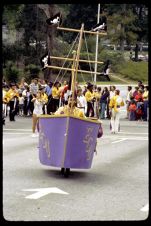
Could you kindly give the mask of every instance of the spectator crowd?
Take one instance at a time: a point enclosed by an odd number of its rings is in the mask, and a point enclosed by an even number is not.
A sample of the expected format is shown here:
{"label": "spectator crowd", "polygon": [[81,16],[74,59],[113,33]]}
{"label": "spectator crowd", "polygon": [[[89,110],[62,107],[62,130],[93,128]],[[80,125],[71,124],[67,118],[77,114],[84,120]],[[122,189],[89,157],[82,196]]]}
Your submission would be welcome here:
{"label": "spectator crowd", "polygon": [[[67,104],[68,102],[68,97],[71,96],[71,86],[69,82],[65,81],[61,83],[57,81],[55,83],[49,82],[46,80],[36,78],[32,80],[30,84],[27,83],[23,77],[18,85],[14,83],[8,84],[3,81],[3,122],[5,122],[5,117],[9,116],[9,121],[15,121],[15,115],[23,117],[33,115],[35,100],[37,98],[41,100],[42,106],[42,114],[52,114],[56,112],[58,108]],[[112,98],[116,95],[120,95],[120,91],[114,86],[104,87],[94,85],[89,82],[84,86],[80,86],[76,82],[76,87],[75,96],[77,100],[77,107],[81,109],[84,113],[86,117],[96,117],[100,119],[111,119],[111,109],[115,106],[111,106],[111,102]],[[127,119],[131,121],[140,120],[147,121],[149,118],[148,114],[149,102],[149,86],[144,86],[142,82],[138,80],[138,84],[133,91],[132,85],[127,87],[127,95],[124,101],[126,105],[127,115],[126,114]]]}

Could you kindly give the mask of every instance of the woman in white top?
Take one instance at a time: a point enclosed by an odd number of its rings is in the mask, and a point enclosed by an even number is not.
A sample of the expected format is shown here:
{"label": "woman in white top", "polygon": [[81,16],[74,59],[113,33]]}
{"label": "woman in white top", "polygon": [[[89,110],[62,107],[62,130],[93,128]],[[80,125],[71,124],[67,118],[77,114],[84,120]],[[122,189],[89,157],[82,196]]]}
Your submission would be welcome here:
{"label": "woman in white top", "polygon": [[37,135],[35,133],[36,127],[36,125],[39,130],[38,123],[38,115],[39,115],[43,114],[43,110],[42,109],[45,102],[44,101],[42,97],[42,94],[40,90],[39,92],[38,90],[37,95],[33,95],[36,97],[32,97],[34,98],[30,101],[34,102],[34,107],[32,119],[33,119],[32,128],[32,133],[33,131],[32,137],[36,137]]}
{"label": "woman in white top", "polygon": [[82,110],[85,115],[86,115],[87,109],[87,102],[85,97],[82,92],[82,88],[78,88],[77,93],[77,107],[81,110]]}

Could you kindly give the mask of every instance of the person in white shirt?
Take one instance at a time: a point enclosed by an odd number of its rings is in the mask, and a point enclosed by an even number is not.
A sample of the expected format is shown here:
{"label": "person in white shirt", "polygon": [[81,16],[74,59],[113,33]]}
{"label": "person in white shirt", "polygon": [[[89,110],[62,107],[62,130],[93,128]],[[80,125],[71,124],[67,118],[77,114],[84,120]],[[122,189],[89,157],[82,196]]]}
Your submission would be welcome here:
{"label": "person in white shirt", "polygon": [[85,115],[86,115],[87,109],[87,102],[85,97],[82,92],[82,88],[78,88],[77,91],[77,107],[82,110]]}
{"label": "person in white shirt", "polygon": [[33,79],[33,83],[32,81],[31,84],[29,86],[31,94],[37,94],[39,87],[38,83],[38,79],[37,78]]}
{"label": "person in white shirt", "polygon": [[18,98],[19,100],[19,115],[22,116],[23,116],[24,100],[24,96],[23,98],[22,93],[20,93]]}
{"label": "person in white shirt", "polygon": [[115,94],[116,87],[114,86],[110,86],[110,100]]}
{"label": "person in white shirt", "polygon": [[131,100],[131,99],[133,96],[132,87],[130,86],[128,86],[128,90],[126,100],[127,116],[126,118],[129,119],[129,115],[130,111],[129,113],[129,107]]}
{"label": "person in white shirt", "polygon": [[40,90],[39,92],[38,90],[37,95],[33,95],[36,96],[32,98],[34,99],[30,100],[34,103],[33,118],[32,116],[33,121],[32,128],[32,133],[33,131],[32,137],[36,137],[37,135],[35,133],[36,127],[36,125],[39,131],[38,118],[39,120],[38,115],[44,114],[43,113],[43,108],[44,102],[45,104],[43,97],[42,99],[42,94]]}

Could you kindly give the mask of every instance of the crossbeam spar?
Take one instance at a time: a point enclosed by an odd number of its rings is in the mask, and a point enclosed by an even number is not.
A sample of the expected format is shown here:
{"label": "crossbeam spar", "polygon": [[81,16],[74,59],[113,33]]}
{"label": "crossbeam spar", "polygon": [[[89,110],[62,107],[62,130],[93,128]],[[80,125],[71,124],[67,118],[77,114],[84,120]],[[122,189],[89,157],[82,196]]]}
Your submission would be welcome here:
{"label": "crossbeam spar", "polygon": [[[96,32],[83,30],[83,33],[95,35],[98,35],[96,34],[106,36],[107,34],[107,32]],[[73,32],[80,32],[80,30],[78,29],[67,28],[61,27],[57,27],[58,30],[68,31]]]}

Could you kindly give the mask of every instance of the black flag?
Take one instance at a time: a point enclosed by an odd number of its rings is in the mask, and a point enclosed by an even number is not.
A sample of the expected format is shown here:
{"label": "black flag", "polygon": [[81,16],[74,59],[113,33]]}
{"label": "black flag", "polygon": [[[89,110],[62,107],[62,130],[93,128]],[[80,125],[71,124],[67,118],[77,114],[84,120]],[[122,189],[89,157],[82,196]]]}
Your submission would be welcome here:
{"label": "black flag", "polygon": [[41,65],[42,67],[42,71],[43,70],[47,68],[47,66],[51,65],[50,55],[50,51],[47,52],[49,53],[44,54],[40,59]]}
{"label": "black flag", "polygon": [[103,32],[101,31],[106,32],[107,32],[107,20],[105,16],[102,16],[102,17],[99,23],[97,24],[93,27],[92,26],[92,31],[97,32],[95,31]]}
{"label": "black flag", "polygon": [[60,26],[62,22],[62,18],[61,13],[57,13],[57,14],[50,18],[46,20],[46,23],[49,25],[58,24],[56,25]]}

